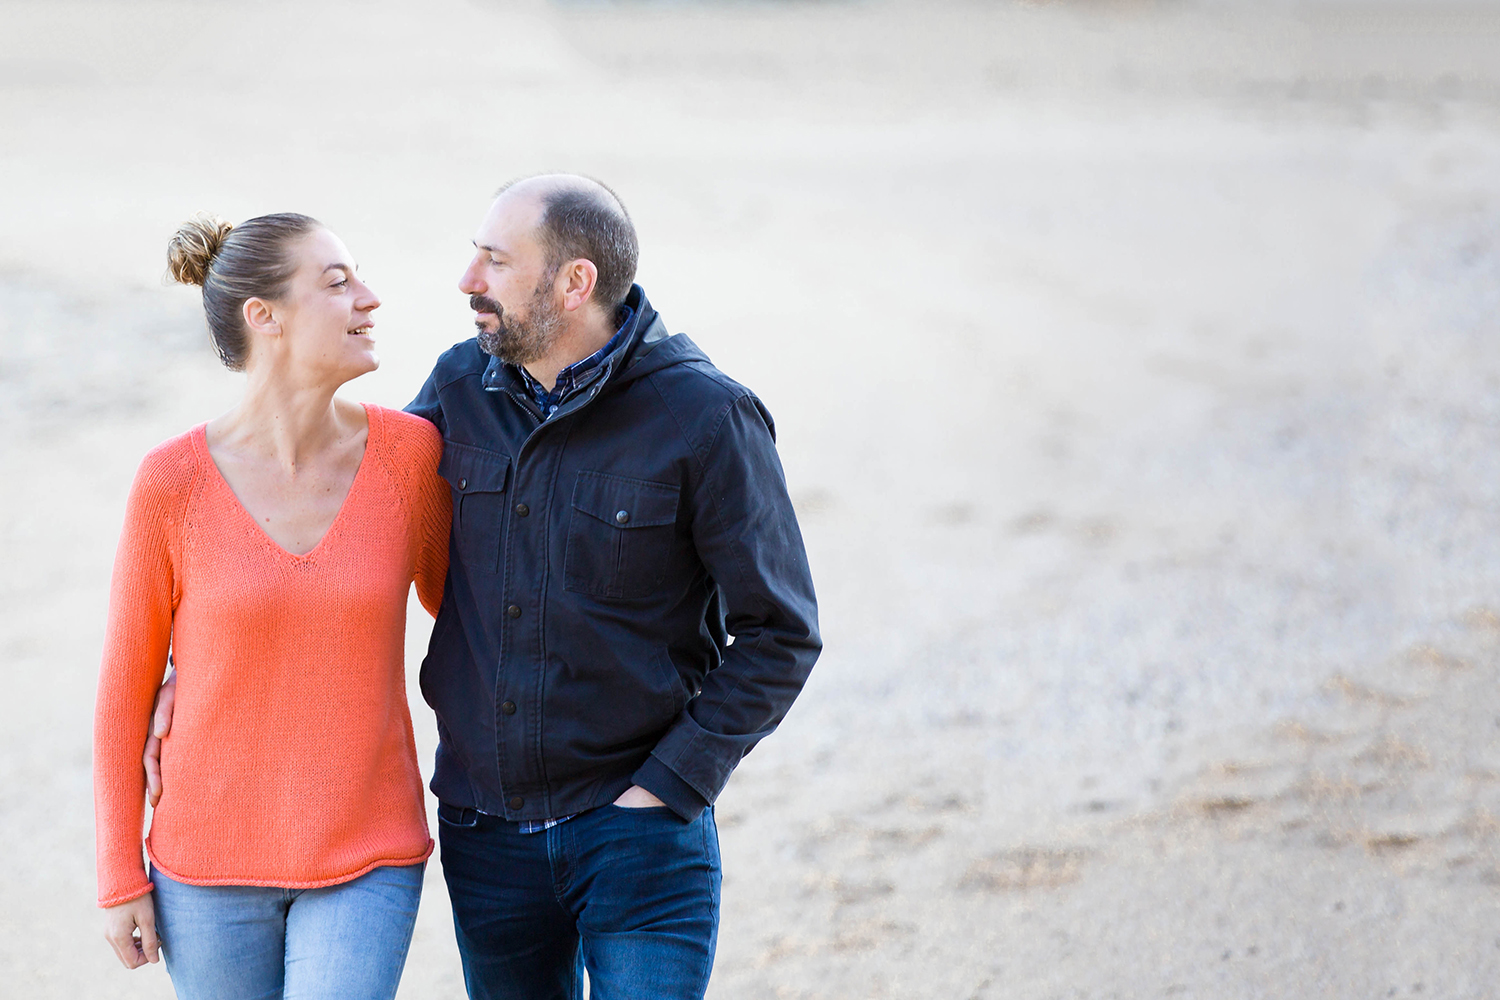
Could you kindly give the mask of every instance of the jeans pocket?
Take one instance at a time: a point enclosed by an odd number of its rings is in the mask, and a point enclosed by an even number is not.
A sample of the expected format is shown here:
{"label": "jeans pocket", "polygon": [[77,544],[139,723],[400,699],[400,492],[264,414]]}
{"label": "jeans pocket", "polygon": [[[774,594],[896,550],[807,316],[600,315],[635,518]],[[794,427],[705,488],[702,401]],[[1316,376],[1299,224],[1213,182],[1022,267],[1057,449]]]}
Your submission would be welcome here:
{"label": "jeans pocket", "polygon": [[458,828],[471,828],[476,826],[478,822],[478,811],[472,808],[456,806],[440,802],[438,806],[438,818],[441,823]]}
{"label": "jeans pocket", "polygon": [[654,812],[671,812],[670,807],[664,805],[656,806],[622,806],[616,803],[609,803],[611,807],[626,813],[648,814]]}
{"label": "jeans pocket", "polygon": [[664,820],[672,827],[688,826],[690,821],[683,820],[673,809],[665,805],[657,806],[631,807],[610,803],[605,808],[612,811],[617,817],[622,817],[627,821],[659,823]]}

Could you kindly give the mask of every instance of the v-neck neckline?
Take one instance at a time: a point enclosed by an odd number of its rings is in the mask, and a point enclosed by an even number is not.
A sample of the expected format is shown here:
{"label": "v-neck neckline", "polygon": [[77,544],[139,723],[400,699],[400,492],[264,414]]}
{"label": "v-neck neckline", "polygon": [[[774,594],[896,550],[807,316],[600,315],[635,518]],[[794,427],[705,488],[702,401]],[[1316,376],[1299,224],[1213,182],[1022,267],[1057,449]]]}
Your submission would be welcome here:
{"label": "v-neck neckline", "polygon": [[315,545],[305,553],[293,553],[272,538],[249,511],[228,482],[213,457],[206,440],[206,422],[195,428],[194,439],[196,445],[201,448],[203,457],[219,487],[225,491],[241,516],[252,524],[265,543],[284,557],[298,562],[308,560],[321,551],[340,526],[350,505],[365,476],[371,450],[378,444],[377,416],[369,403],[361,403],[367,419],[367,437],[364,450],[355,474],[335,516]]}

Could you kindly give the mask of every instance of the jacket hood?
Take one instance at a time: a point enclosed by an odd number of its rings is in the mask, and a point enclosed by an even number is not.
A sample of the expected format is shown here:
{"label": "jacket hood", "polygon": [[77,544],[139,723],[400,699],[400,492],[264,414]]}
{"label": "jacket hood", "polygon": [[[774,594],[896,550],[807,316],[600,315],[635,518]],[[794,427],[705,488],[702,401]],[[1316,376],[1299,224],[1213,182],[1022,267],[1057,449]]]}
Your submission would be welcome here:
{"label": "jacket hood", "polygon": [[669,333],[658,312],[651,306],[641,286],[633,285],[625,304],[632,309],[631,329],[615,358],[608,359],[614,370],[612,380],[621,382],[630,381],[670,366],[692,362],[709,362],[707,355],[686,335]]}

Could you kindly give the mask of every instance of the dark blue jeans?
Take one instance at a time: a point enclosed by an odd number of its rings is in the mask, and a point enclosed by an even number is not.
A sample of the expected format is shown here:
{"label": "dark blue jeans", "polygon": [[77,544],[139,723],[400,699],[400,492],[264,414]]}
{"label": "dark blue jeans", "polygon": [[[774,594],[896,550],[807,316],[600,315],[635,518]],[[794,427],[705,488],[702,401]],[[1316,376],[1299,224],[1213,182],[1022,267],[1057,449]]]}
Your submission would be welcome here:
{"label": "dark blue jeans", "polygon": [[585,969],[592,1000],[701,1000],[705,992],[715,951],[721,876],[718,840],[711,807],[689,824],[667,808],[627,809],[612,805],[590,810],[544,832],[521,834],[517,823],[441,803],[439,810],[441,855],[470,1000],[582,1000]]}

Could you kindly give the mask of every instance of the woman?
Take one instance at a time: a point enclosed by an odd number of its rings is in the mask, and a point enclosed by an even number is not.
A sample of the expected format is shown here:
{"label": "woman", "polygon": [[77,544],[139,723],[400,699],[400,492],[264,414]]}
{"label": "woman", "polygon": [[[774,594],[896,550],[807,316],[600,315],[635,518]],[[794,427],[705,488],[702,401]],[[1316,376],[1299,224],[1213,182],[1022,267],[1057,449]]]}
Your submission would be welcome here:
{"label": "woman", "polygon": [[[442,440],[430,423],[403,413],[334,398],[340,385],[377,367],[370,316],[379,305],[338,238],[306,215],[262,216],[238,226],[202,217],[185,224],[168,246],[171,275],[201,287],[213,342],[224,364],[247,375],[246,395],[233,410],[153,449],[143,461],[132,485],[114,573],[95,724],[95,785],[100,905],[106,908],[107,937],[128,969],[157,960],[158,942],[179,997],[393,997],[409,946],[426,861],[432,849],[404,686],[405,601],[414,578],[424,607],[436,613],[446,570],[450,497],[436,470]],[[178,672],[172,731],[161,749],[164,786],[145,844],[151,871],[142,863],[143,744],[169,650]]]}

